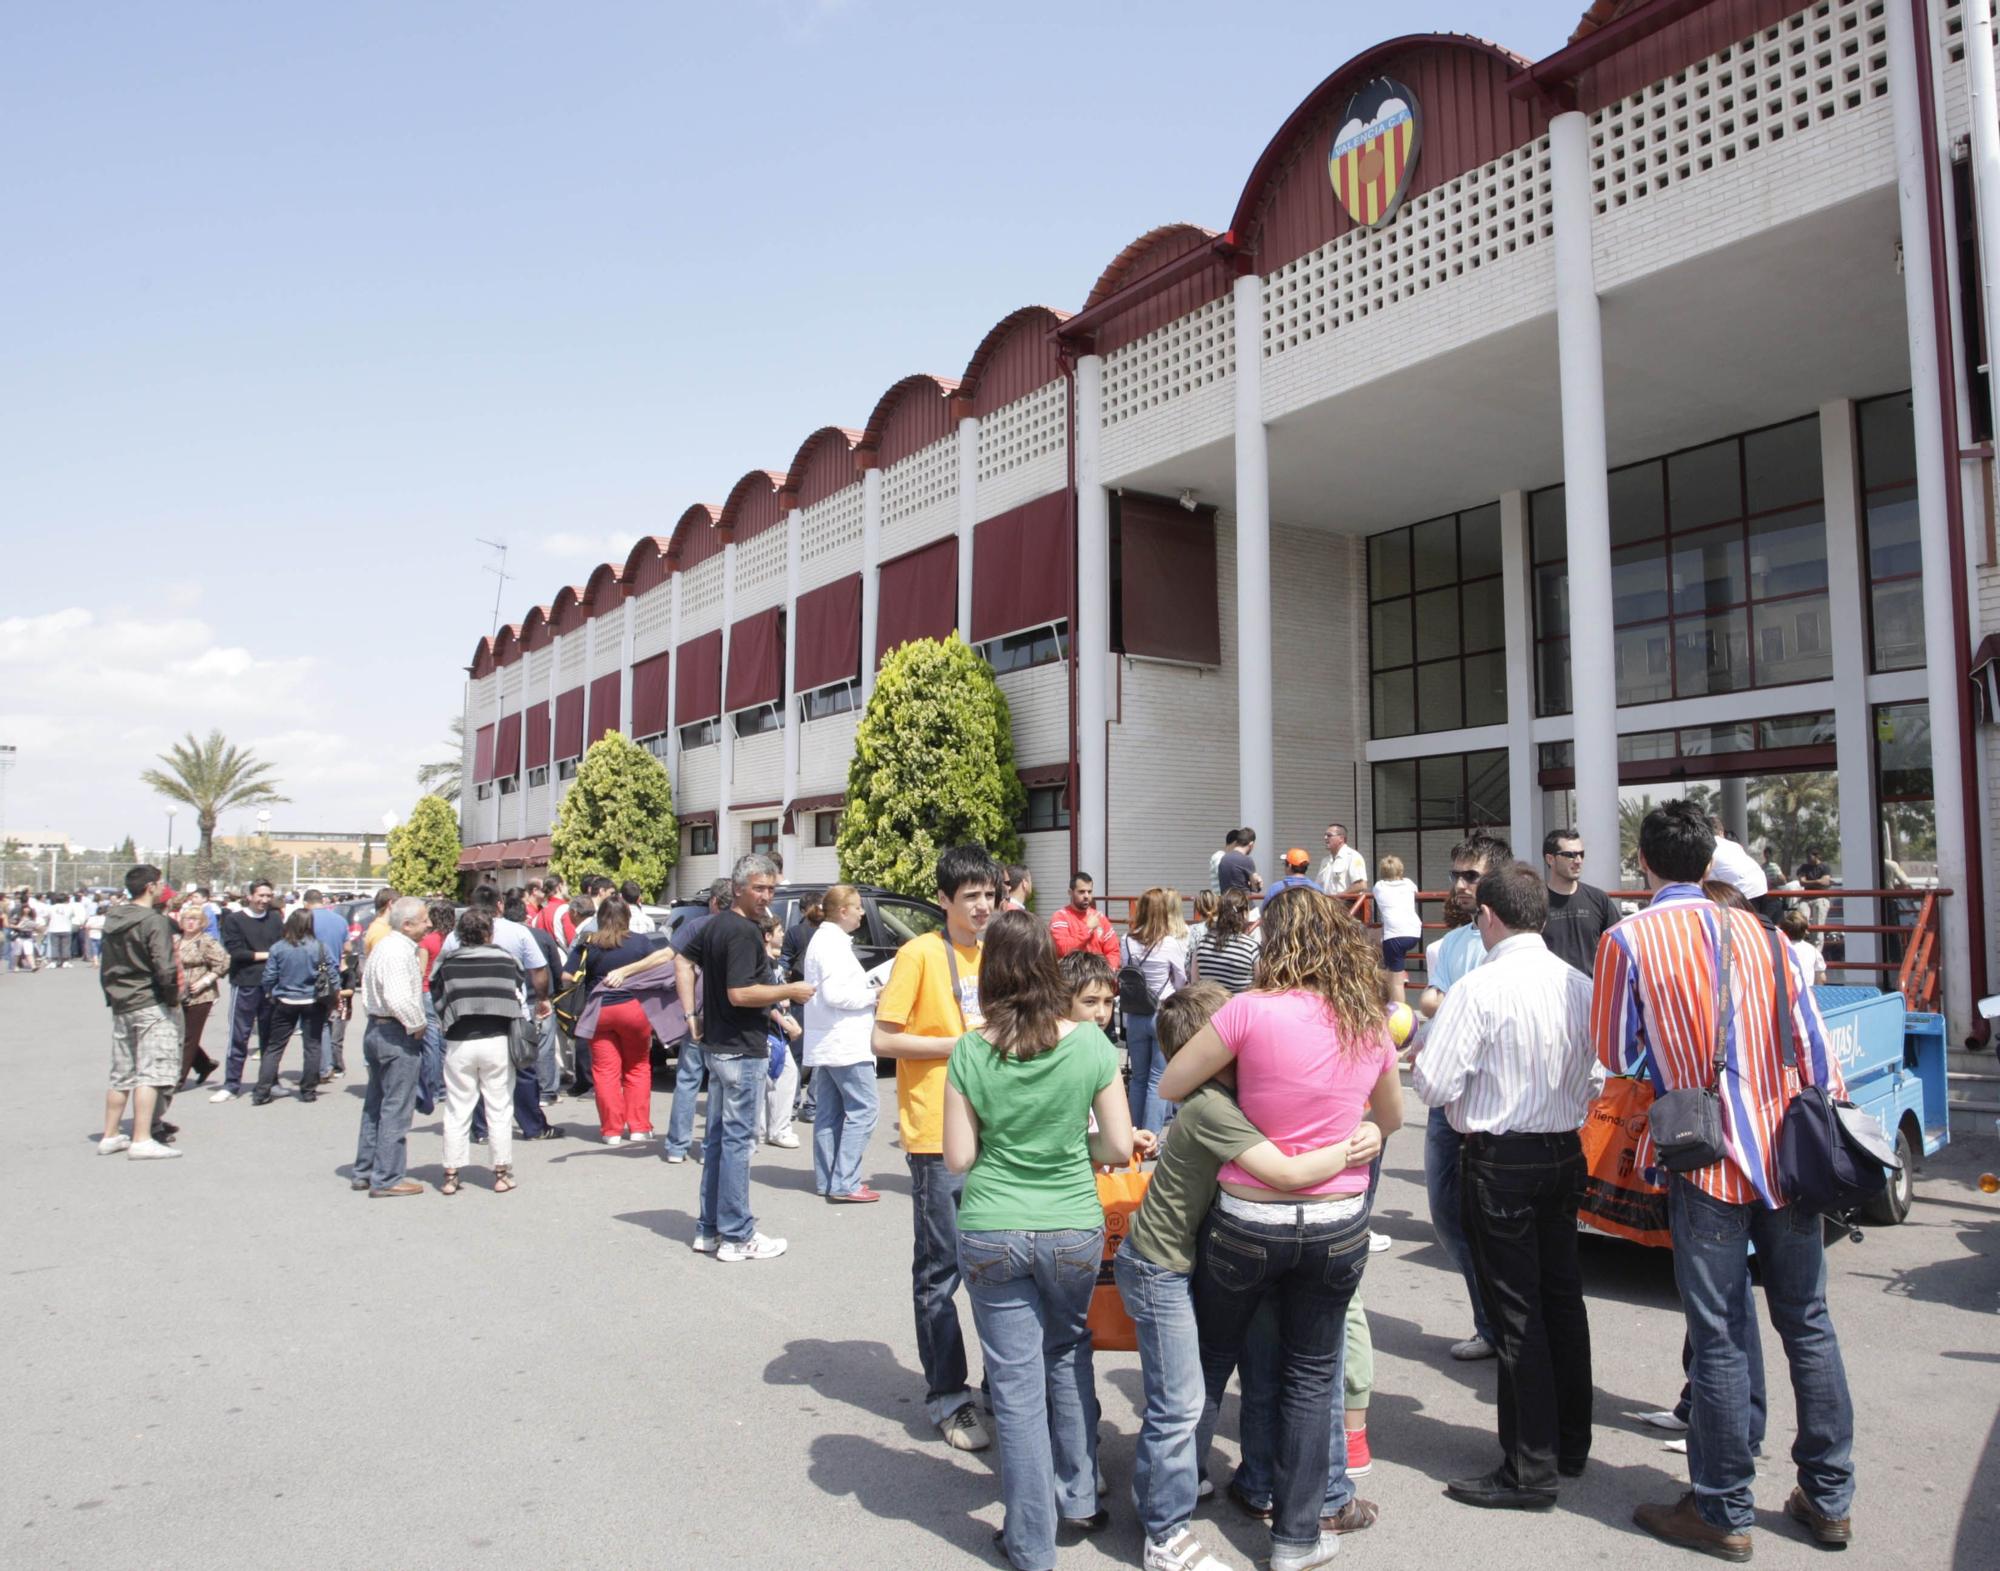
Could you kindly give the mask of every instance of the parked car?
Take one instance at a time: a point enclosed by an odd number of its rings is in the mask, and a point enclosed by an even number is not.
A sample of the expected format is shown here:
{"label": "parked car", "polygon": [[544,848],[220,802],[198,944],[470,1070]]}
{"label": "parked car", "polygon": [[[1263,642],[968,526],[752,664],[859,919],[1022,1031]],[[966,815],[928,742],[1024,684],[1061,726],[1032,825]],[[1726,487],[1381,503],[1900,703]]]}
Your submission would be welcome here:
{"label": "parked car", "polygon": [[[921,901],[872,886],[859,886],[864,908],[864,921],[854,936],[856,954],[865,969],[871,970],[892,959],[899,948],[911,939],[943,928],[943,914],[933,902]],[[828,883],[781,884],[770,907],[788,930],[799,918],[804,906],[824,893]],[[658,908],[648,908],[670,938],[688,918],[707,909],[704,898],[677,899],[663,914]]]}

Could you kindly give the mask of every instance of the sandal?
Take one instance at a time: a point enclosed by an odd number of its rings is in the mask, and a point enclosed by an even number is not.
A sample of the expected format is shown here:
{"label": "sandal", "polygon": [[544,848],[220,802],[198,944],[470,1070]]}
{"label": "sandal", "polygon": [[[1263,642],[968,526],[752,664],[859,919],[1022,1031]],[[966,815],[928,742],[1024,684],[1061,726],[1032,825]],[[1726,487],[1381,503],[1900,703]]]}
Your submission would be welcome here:
{"label": "sandal", "polygon": [[497,1166],[494,1170],[494,1192],[499,1193],[509,1192],[517,1187],[515,1182],[511,1175],[511,1168],[507,1166]]}
{"label": "sandal", "polygon": [[446,1169],[440,1193],[447,1196],[456,1195],[460,1189],[460,1182],[458,1170]]}

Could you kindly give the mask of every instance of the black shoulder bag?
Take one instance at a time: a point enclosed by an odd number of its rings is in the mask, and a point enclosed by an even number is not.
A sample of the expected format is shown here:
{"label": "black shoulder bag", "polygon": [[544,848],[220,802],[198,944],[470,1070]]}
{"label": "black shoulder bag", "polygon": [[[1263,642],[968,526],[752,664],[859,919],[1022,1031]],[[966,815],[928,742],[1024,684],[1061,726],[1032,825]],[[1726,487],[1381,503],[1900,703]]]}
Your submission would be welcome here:
{"label": "black shoulder bag", "polygon": [[1132,942],[1129,937],[1122,941],[1121,964],[1117,974],[1117,991],[1120,1008],[1126,1015],[1151,1016],[1156,1012],[1157,998],[1147,983],[1143,966],[1157,948],[1157,944],[1148,948],[1137,962],[1131,960]]}

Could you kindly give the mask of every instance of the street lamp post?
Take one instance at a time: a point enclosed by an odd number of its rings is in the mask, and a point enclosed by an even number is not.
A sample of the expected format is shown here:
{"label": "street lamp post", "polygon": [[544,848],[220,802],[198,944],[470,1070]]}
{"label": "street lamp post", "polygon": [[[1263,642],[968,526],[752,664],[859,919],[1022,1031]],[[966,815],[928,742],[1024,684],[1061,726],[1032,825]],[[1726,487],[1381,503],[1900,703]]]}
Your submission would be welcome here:
{"label": "street lamp post", "polygon": [[165,881],[172,886],[173,830],[177,809],[170,806],[166,811],[167,823],[166,868]]}

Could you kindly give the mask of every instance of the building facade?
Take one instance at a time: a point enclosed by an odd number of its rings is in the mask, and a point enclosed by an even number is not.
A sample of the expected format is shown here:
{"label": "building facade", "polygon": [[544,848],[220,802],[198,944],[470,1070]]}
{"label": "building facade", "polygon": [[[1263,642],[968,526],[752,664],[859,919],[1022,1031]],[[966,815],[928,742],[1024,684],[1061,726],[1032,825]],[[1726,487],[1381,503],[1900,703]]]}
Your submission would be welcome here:
{"label": "building facade", "polygon": [[[1938,0],[1602,0],[1566,48],[1538,62],[1464,35],[1399,37],[1336,69],[1277,130],[1223,229],[1173,223],[1134,239],[1072,313],[1030,306],[999,318],[956,377],[911,376],[887,390],[863,426],[814,431],[783,470],[758,470],[475,648],[466,689],[466,866],[533,867],[581,752],[615,726],[668,764],[684,829],[678,891],[701,886],[744,850],[779,847],[795,877],[828,877],[856,722],[883,650],[957,628],[987,654],[1013,707],[1029,862],[1045,891],[1082,866],[1107,890],[1200,886],[1227,827],[1253,825],[1264,862],[1340,820],[1370,860],[1393,850],[1429,889],[1467,827],[1500,826],[1531,856],[1546,828],[1575,823],[1606,886],[1646,799],[1701,788],[1738,835],[1792,863],[1810,837],[1846,887],[1943,888],[1944,991],[1958,1038],[1987,983],[1998,740],[1972,678],[2000,617],[1983,283],[2000,241],[2000,139],[1986,7]],[[1848,923],[1890,922],[1888,902],[1848,901]],[[1879,959],[1875,935],[1852,935],[1849,959]]]}

